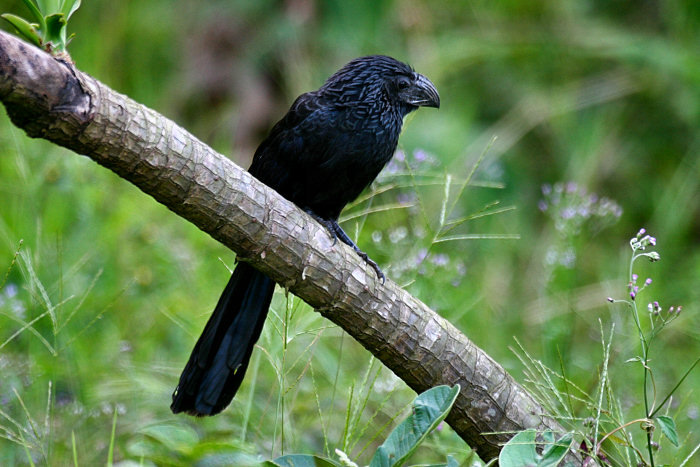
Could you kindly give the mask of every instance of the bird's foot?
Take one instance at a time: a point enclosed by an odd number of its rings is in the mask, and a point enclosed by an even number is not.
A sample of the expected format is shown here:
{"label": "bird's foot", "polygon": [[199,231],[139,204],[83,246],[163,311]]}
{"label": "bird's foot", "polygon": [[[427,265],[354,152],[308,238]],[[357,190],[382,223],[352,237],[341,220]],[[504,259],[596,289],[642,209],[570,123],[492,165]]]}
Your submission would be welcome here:
{"label": "bird's foot", "polygon": [[338,238],[338,236],[335,230],[335,226],[339,227],[336,222],[322,218],[309,209],[303,210],[308,214],[327,229],[331,238],[333,241],[332,247],[336,245]]}
{"label": "bird's foot", "polygon": [[386,278],[384,274],[376,262],[369,258],[368,254],[356,247],[354,249],[357,253],[369,266],[373,268],[376,273],[378,277],[381,281],[383,285],[385,282]]}
{"label": "bird's foot", "polygon": [[368,254],[361,250],[344,231],[335,220],[324,219],[314,213],[310,209],[305,211],[321,224],[328,230],[333,241],[333,246],[339,240],[352,248],[375,272],[383,284],[385,283],[386,277],[376,262],[369,258]]}

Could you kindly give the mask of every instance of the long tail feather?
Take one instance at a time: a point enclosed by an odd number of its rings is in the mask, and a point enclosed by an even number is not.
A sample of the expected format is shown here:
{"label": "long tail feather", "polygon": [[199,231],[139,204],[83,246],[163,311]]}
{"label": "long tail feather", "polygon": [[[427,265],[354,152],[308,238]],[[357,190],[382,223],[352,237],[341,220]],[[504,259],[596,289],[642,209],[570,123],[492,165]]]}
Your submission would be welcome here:
{"label": "long tail feather", "polygon": [[274,289],[274,282],[269,278],[246,263],[239,263],[236,268],[205,328],[194,348],[173,395],[171,410],[175,413],[183,412],[197,416],[214,415],[220,412],[230,403],[240,386],[251,356],[255,344],[259,337],[266,318]]}

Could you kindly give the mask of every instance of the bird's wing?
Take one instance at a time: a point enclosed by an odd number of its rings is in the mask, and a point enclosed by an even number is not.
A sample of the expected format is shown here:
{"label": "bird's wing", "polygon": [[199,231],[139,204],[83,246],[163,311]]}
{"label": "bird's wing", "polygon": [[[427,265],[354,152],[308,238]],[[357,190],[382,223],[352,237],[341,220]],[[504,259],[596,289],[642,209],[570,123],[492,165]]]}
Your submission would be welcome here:
{"label": "bird's wing", "polygon": [[268,185],[279,190],[284,186],[289,174],[305,167],[311,167],[319,164],[327,157],[331,148],[328,139],[324,135],[333,124],[333,120],[337,117],[331,106],[324,99],[315,92],[303,94],[297,98],[285,116],[273,127],[268,136],[260,145],[256,151],[249,172]]}

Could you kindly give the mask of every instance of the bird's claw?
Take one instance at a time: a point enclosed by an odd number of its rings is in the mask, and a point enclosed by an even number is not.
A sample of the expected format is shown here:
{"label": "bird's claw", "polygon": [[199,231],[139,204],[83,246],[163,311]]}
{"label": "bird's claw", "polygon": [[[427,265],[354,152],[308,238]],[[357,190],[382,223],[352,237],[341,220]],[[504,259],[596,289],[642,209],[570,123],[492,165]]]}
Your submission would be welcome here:
{"label": "bird's claw", "polygon": [[383,285],[385,282],[386,278],[384,274],[376,262],[369,258],[368,254],[358,249],[355,250],[361,258],[371,267],[372,267],[377,275],[377,276],[381,281]]}
{"label": "bird's claw", "polygon": [[338,234],[336,233],[336,229],[337,223],[331,220],[324,219],[309,209],[303,210],[308,214],[314,219],[326,228],[333,242],[331,246],[336,246],[338,239]]}
{"label": "bird's claw", "polygon": [[357,246],[349,237],[335,220],[324,219],[316,214],[310,209],[306,209],[305,212],[310,215],[327,229],[333,241],[332,246],[335,246],[338,241],[339,240],[351,247],[375,272],[383,284],[385,283],[386,277],[376,262],[369,258],[368,254],[361,250]]}

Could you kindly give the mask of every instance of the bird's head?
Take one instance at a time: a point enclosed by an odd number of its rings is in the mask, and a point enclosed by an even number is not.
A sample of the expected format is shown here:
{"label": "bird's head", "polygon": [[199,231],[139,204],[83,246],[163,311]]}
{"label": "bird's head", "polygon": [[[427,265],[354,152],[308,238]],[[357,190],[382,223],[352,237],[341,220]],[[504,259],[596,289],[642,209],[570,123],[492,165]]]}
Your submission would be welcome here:
{"label": "bird's head", "polygon": [[327,80],[322,89],[334,93],[343,104],[379,99],[387,99],[393,106],[402,110],[405,114],[422,106],[440,108],[440,98],[437,90],[432,82],[426,77],[414,71],[411,67],[404,63],[387,56],[375,55],[358,58],[351,61]]}
{"label": "bird's head", "polygon": [[387,82],[387,86],[389,94],[402,103],[415,108],[422,106],[440,108],[440,98],[437,90],[431,81],[427,77],[413,71],[409,74],[399,73],[392,77]]}

